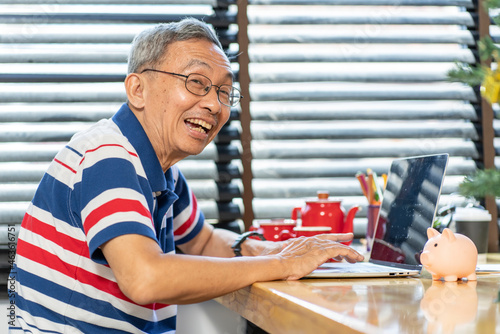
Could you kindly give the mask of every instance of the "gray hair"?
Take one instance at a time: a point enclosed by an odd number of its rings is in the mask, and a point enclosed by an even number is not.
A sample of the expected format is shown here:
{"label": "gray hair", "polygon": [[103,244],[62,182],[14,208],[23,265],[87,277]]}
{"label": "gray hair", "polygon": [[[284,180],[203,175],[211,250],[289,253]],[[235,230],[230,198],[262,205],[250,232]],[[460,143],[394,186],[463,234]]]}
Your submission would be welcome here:
{"label": "gray hair", "polygon": [[174,22],[165,24],[160,24],[145,30],[138,34],[133,40],[128,59],[128,74],[137,72],[146,65],[155,67],[161,63],[166,53],[168,45],[177,41],[183,41],[193,39],[205,39],[219,47],[222,51],[223,48],[215,32],[210,26],[203,22],[194,18],[187,18],[178,22]]}

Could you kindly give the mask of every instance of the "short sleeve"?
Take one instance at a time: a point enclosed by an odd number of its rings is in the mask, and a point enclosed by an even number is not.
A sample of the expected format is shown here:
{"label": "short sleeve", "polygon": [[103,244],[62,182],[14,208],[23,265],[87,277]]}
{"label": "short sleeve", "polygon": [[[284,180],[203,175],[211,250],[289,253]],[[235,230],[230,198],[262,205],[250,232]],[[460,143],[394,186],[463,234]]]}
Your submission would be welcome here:
{"label": "short sleeve", "polygon": [[74,191],[79,197],[78,205],[80,206],[83,229],[87,239],[91,259],[99,263],[106,263],[99,247],[108,241],[118,236],[129,234],[140,234],[156,240],[156,235],[151,214],[152,202],[152,194],[143,169],[137,154],[126,146],[115,143],[114,144],[102,145],[89,150],[84,154],[78,174],[81,178],[80,182],[76,182]]}

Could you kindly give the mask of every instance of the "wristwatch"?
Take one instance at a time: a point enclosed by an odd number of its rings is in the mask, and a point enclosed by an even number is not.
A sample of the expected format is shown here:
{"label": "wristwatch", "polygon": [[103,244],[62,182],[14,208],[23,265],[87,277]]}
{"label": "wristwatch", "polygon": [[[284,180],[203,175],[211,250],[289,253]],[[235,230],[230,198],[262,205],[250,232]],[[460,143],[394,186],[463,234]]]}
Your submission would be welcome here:
{"label": "wristwatch", "polygon": [[254,236],[256,236],[260,238],[260,240],[266,240],[262,234],[258,232],[254,231],[249,231],[251,232],[246,232],[237,237],[231,247],[237,257],[242,256],[241,251],[241,246],[244,241],[249,237]]}

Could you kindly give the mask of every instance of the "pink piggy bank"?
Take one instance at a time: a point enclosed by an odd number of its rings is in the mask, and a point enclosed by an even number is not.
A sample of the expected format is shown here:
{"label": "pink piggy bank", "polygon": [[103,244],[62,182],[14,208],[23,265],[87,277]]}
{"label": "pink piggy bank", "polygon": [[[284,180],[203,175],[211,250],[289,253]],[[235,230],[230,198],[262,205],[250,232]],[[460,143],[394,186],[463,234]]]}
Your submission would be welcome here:
{"label": "pink piggy bank", "polygon": [[420,258],[422,264],[432,275],[432,280],[438,280],[443,277],[445,281],[456,281],[460,278],[467,278],[467,280],[476,280],[476,276],[475,272],[478,254],[475,244],[467,237],[461,234],[454,234],[450,229],[445,228],[442,234],[432,228],[427,228],[427,234],[429,239],[426,243]]}

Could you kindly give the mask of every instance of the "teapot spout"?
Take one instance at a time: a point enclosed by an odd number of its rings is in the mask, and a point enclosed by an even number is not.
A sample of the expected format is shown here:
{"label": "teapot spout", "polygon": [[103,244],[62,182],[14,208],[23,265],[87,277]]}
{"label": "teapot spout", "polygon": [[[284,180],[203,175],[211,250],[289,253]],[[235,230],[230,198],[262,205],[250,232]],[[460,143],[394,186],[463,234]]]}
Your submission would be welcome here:
{"label": "teapot spout", "polygon": [[361,207],[358,205],[356,205],[352,207],[348,212],[345,219],[343,233],[346,233],[353,232],[353,225],[354,217]]}

